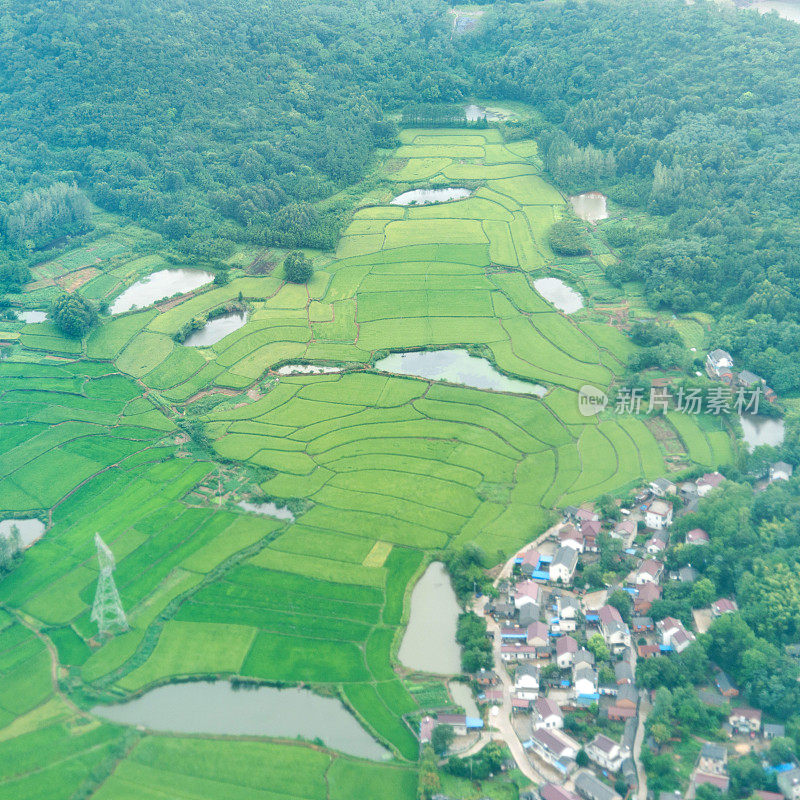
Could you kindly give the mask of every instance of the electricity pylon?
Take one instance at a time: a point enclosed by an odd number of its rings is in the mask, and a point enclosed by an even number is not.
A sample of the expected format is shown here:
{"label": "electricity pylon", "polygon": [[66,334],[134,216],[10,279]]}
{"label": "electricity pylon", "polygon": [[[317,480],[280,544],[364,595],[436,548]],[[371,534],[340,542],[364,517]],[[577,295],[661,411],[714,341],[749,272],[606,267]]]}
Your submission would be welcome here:
{"label": "electricity pylon", "polygon": [[97,622],[100,634],[107,634],[117,631],[123,631],[128,629],[128,623],[113,576],[115,561],[113,554],[100,536],[96,533],[95,540],[100,571],[91,617],[91,620]]}

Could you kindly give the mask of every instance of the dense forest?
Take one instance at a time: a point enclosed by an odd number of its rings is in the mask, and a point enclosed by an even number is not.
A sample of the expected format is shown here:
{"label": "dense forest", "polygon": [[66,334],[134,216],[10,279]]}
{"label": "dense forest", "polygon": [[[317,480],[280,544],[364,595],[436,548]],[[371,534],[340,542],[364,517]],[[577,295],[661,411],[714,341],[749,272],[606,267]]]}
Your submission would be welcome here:
{"label": "dense forest", "polygon": [[[392,4],[281,2],[256,3],[220,2],[72,2],[48,4],[14,0],[3,3],[5,35],[0,40],[0,117],[0,215],[23,194],[56,181],[77,182],[102,207],[148,224],[186,251],[209,257],[227,256],[234,242],[332,247],[339,233],[336,207],[319,212],[312,204],[363,177],[376,147],[394,145],[396,126],[382,112],[413,99],[434,102],[462,99],[467,85],[449,63],[450,34],[439,10],[423,0],[407,0]],[[52,226],[53,239],[63,231]]]}
{"label": "dense forest", "polygon": [[497,4],[485,19],[469,69],[484,94],[533,102],[546,119],[539,136],[547,165],[556,181],[569,190],[605,189],[616,202],[651,213],[653,224],[621,226],[614,240],[624,256],[622,266],[609,271],[611,280],[642,280],[651,304],[677,311],[708,310],[719,319],[716,342],[770,381],[779,393],[800,389],[800,372],[796,360],[800,347],[800,233],[796,223],[800,202],[800,78],[795,67],[800,57],[800,27],[777,17],[720,9],[713,3],[568,3],[539,5]]}
{"label": "dense forest", "polygon": [[[609,239],[623,260],[607,274],[611,281],[641,280],[651,304],[680,312],[705,309],[718,319],[714,340],[783,393],[799,390],[800,235],[796,221],[800,207],[800,27],[775,17],[718,8],[714,3],[638,2],[493,3],[473,33],[454,36],[446,2],[423,0],[382,3],[322,2],[200,3],[195,0],[36,4],[27,0],[5,0],[0,79],[0,214],[8,221],[24,196],[73,182],[100,206],[144,223],[186,252],[209,258],[225,257],[237,242],[330,248],[335,243],[345,205],[320,201],[365,175],[375,149],[395,142],[396,120],[414,121],[442,103],[441,120],[452,117],[452,104],[472,95],[527,101],[541,113],[528,131],[539,138],[546,167],[566,190],[602,189],[634,214],[635,223],[609,225]],[[75,223],[58,216],[61,224],[32,225],[35,235],[22,238],[7,226],[1,282],[9,289],[21,284],[31,250]]]}

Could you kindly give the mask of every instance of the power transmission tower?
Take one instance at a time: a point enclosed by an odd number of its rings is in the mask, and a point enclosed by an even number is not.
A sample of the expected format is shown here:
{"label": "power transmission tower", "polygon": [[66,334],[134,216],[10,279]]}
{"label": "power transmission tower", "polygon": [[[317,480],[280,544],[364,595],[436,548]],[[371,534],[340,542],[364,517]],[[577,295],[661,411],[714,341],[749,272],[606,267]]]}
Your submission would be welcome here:
{"label": "power transmission tower", "polygon": [[128,629],[128,623],[113,576],[115,561],[113,554],[100,536],[96,533],[95,540],[100,571],[91,617],[91,620],[97,622],[100,634],[107,634],[116,631],[123,631]]}

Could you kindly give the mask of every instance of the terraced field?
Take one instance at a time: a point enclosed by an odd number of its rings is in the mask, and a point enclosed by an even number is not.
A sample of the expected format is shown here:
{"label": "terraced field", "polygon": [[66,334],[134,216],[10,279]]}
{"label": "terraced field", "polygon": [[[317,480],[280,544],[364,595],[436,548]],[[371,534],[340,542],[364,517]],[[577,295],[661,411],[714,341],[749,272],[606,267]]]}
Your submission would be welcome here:
{"label": "terraced field", "polygon": [[[438,693],[398,672],[394,657],[405,619],[409,588],[434,550],[476,542],[495,563],[544,529],[554,508],[623,489],[664,472],[667,438],[685,461],[713,467],[731,457],[727,432],[678,414],[660,422],[671,435],[656,437],[657,427],[629,415],[580,416],[576,391],[585,384],[609,388],[634,347],[623,333],[586,313],[565,317],[536,293],[531,282],[553,266],[595,277],[608,253],[559,263],[547,244],[547,229],[566,212],[563,196],[541,177],[535,142],[504,143],[498,130],[406,130],[401,146],[357,209],[333,257],[320,256],[308,287],[283,283],[280,273],[256,277],[237,267],[227,285],[210,287],[180,302],[105,319],[84,343],[64,340],[48,322],[24,326],[11,358],[0,363],[0,504],[6,516],[39,514],[51,527],[0,586],[0,700],[0,740],[47,736],[69,750],[62,768],[0,766],[0,797],[71,796],[58,788],[57,775],[84,775],[112,749],[117,767],[95,796],[99,798],[162,797],[160,788],[192,775],[192,790],[174,797],[349,797],[358,781],[373,780],[387,798],[413,797],[416,777],[409,767],[369,764],[307,747],[143,736],[121,748],[122,729],[87,722],[52,688],[48,651],[15,615],[42,630],[77,697],[121,697],[179,677],[237,675],[270,682],[305,683],[338,693],[400,760],[415,760],[418,744],[403,718],[429,706]],[[472,389],[459,385],[377,373],[369,367],[385,351],[469,346],[507,374],[546,386],[544,398]],[[88,617],[97,577],[94,532],[100,532],[118,559],[116,578],[132,629],[102,643]],[[252,310],[246,325],[209,348],[185,348],[172,338],[182,325],[240,297]],[[452,186],[472,188],[470,198],[438,205],[399,207],[389,201],[406,189]],[[107,300],[141,272],[131,256],[76,289]],[[302,512],[293,523],[243,513],[234,503],[252,494],[265,494]],[[41,271],[41,281],[53,281],[87,266],[79,253]],[[280,365],[300,362],[345,368],[337,374],[277,375]],[[230,770],[242,763],[261,765],[252,785],[238,785]],[[22,692],[5,688],[27,673],[43,676]],[[104,251],[109,259],[123,258],[122,241]]]}

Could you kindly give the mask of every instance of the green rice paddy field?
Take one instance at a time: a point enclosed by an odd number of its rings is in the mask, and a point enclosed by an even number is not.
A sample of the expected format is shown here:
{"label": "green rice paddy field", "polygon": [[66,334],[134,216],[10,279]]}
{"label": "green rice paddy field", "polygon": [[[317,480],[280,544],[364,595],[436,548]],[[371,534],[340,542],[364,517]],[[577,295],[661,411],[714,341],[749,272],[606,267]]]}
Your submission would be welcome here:
{"label": "green rice paddy field", "polygon": [[[90,786],[96,798],[348,798],[367,781],[375,798],[415,797],[417,742],[404,718],[437,703],[441,694],[401,674],[394,657],[408,612],[409,589],[434,550],[477,543],[494,564],[545,529],[553,509],[633,486],[665,472],[665,450],[642,417],[580,416],[576,391],[586,383],[609,388],[634,347],[622,332],[587,313],[565,317],[536,293],[531,282],[553,268],[580,275],[581,261],[558,262],[547,244],[547,229],[565,212],[565,198],[542,178],[534,142],[505,143],[497,130],[405,130],[396,156],[381,167],[379,186],[357,207],[333,257],[321,257],[309,286],[286,285],[279,273],[258,277],[237,266],[228,285],[210,287],[160,311],[153,308],[106,319],[84,342],[67,341],[48,323],[26,325],[0,372],[0,506],[4,517],[40,516],[49,531],[0,585],[0,799],[71,798]],[[373,764],[309,745],[142,735],[98,721],[82,711],[98,698],[118,699],[170,680],[208,675],[241,676],[269,682],[302,683],[337,693],[396,757],[390,764]],[[376,373],[368,367],[381,352],[473,346],[506,373],[547,387],[544,399]],[[76,289],[96,300],[112,298],[144,268],[122,232],[38,268],[35,301],[80,270],[95,269]],[[130,621],[130,631],[102,642],[89,618],[97,577],[93,538],[98,531],[117,557],[116,581]],[[246,325],[209,348],[187,348],[171,338],[186,323],[242,295],[252,311]],[[713,467],[732,457],[728,433],[677,414],[662,422],[684,446],[683,461]],[[235,504],[242,486],[305,510],[293,524],[244,513]],[[407,188],[463,185],[475,190],[465,201],[402,208],[388,202]],[[342,374],[274,376],[279,365],[299,362],[349,367]],[[598,275],[598,261],[584,259],[586,275]],[[164,268],[161,256],[151,256],[151,269]],[[188,445],[182,427],[196,434]]]}

